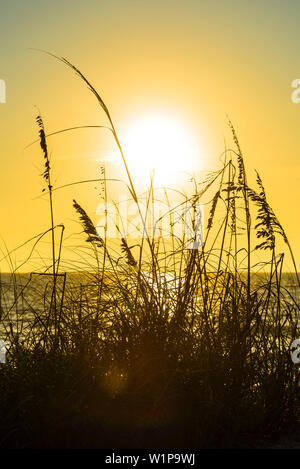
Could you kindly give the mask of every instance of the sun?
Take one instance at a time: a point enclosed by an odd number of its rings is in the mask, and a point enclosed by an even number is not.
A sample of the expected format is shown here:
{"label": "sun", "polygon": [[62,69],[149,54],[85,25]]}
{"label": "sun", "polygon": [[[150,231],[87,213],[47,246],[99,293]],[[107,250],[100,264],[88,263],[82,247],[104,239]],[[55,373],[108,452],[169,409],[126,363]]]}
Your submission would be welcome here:
{"label": "sun", "polygon": [[122,144],[129,169],[136,178],[141,179],[149,178],[150,174],[155,174],[155,182],[168,183],[178,178],[184,172],[192,174],[199,165],[200,156],[197,141],[187,125],[180,118],[164,113],[149,113],[141,115],[130,122],[123,130],[121,136]]}

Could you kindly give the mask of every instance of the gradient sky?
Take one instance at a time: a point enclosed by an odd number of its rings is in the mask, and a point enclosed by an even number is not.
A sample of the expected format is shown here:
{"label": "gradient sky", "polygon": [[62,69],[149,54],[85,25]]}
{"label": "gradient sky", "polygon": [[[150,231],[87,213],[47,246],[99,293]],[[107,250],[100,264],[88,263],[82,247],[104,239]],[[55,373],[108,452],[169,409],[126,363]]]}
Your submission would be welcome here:
{"label": "gradient sky", "polygon": [[[218,168],[220,154],[224,148],[224,139],[232,146],[226,115],[233,120],[244,154],[247,167],[254,180],[254,169],[258,170],[264,182],[269,199],[293,246],[298,265],[300,261],[298,202],[300,193],[300,141],[299,137],[300,106],[291,102],[291,82],[300,76],[300,3],[296,0],[243,1],[221,0],[156,0],[146,1],[112,0],[108,1],[92,0],[38,0],[0,0],[0,78],[5,80],[7,88],[7,104],[0,104],[1,137],[0,142],[1,167],[0,184],[1,209],[0,236],[10,250],[50,226],[46,200],[39,199],[43,185],[40,175],[42,168],[42,157],[38,144],[25,150],[25,146],[37,138],[35,105],[41,110],[48,132],[75,125],[106,124],[105,117],[94,99],[71,71],[52,58],[30,48],[45,49],[68,59],[82,70],[99,91],[110,110],[117,129],[121,129],[135,116],[152,109],[180,116],[194,134],[208,169]],[[111,137],[95,130],[83,130],[76,133],[52,138],[49,147],[51,151],[56,184],[60,185],[77,180],[97,177],[99,173],[99,158],[113,146]],[[56,222],[65,222],[70,233],[79,229],[71,206],[74,195],[92,215],[96,213],[98,188],[91,186],[56,192]]]}

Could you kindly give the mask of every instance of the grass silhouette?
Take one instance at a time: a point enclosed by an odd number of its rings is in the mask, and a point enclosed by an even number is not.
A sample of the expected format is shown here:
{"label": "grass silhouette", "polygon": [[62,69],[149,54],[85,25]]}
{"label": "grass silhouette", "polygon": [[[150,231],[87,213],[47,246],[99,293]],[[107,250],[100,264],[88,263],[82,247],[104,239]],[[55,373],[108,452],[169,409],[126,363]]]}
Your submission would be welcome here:
{"label": "grass silhouette", "polygon": [[[174,212],[169,202],[168,189],[164,190],[165,202],[169,207],[170,230],[167,243],[162,232],[155,239],[149,232],[126,160],[108,109],[99,94],[81,72],[65,59],[59,59],[76,73],[94,95],[109,121],[109,126],[122,157],[128,179],[128,193],[137,207],[146,237],[132,247],[119,226],[120,240],[119,251],[112,249],[105,236],[101,237],[87,212],[74,200],[73,204],[83,228],[93,267],[84,274],[80,268],[75,283],[66,281],[69,274],[61,271],[62,234],[55,250],[53,196],[45,131],[42,119],[37,116],[45,166],[44,175],[50,200],[52,265],[48,267],[35,286],[33,273],[21,286],[17,274],[11,275],[9,289],[14,292],[13,304],[9,305],[5,297],[7,292],[1,282],[1,319],[8,343],[7,362],[0,367],[0,448],[164,448],[255,447],[275,438],[280,430],[297,423],[299,416],[299,371],[291,359],[291,344],[299,332],[298,322],[299,302],[283,282],[285,255],[277,249],[281,241],[286,245],[295,267],[294,278],[300,287],[293,253],[286,234],[269,204],[261,178],[257,174],[257,189],[248,186],[244,159],[233,125],[229,122],[236,150],[226,150],[224,164],[220,170],[211,173],[202,181],[195,181],[194,195],[188,199],[184,194],[178,207],[188,203],[196,220],[197,205],[207,194],[209,215],[202,245],[196,249],[186,249],[187,242],[193,241],[184,235],[180,238],[174,235]],[[146,196],[146,209],[150,212],[158,197],[151,181]],[[267,259],[258,265],[253,262],[255,250],[266,253]],[[37,300],[44,305],[42,310],[35,305]],[[47,233],[36,236],[36,244]]]}

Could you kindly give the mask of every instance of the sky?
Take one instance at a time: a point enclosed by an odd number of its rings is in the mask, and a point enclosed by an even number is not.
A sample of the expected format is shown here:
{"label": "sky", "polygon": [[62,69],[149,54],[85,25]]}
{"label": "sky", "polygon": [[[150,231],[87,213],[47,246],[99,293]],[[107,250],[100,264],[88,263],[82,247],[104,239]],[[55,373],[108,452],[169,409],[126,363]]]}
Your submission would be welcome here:
{"label": "sky", "polygon": [[[51,57],[34,49],[42,49],[67,58],[85,74],[99,92],[109,109],[117,131],[126,138],[126,128],[150,113],[174,117],[182,123],[182,131],[188,134],[202,169],[213,170],[220,166],[219,157],[225,145],[232,147],[227,115],[234,124],[243,152],[250,179],[254,181],[256,168],[261,175],[270,201],[292,244],[298,265],[300,261],[298,202],[300,193],[300,142],[299,137],[300,105],[292,101],[292,81],[300,77],[300,5],[298,1],[262,0],[184,0],[139,0],[85,0],[38,0],[0,0],[0,79],[6,83],[6,103],[0,103],[0,154],[1,158],[0,193],[1,202],[0,241],[2,252],[13,249],[49,227],[49,214],[46,197],[40,198],[44,185],[40,175],[43,167],[42,155],[38,144],[25,148],[37,138],[38,131],[35,119],[38,112],[42,113],[47,133],[79,125],[107,125],[106,117],[94,98],[71,70]],[[100,160],[109,160],[115,152],[115,145],[109,132],[102,129],[87,129],[54,136],[48,141],[55,187],[76,181],[98,178]],[[67,235],[80,230],[72,205],[74,196],[97,220],[99,185],[84,184],[58,191],[55,195],[55,221],[67,225]],[[116,164],[107,161],[107,178],[121,177]],[[12,256],[12,262],[19,262],[23,255],[16,251]],[[118,196],[114,183],[108,189],[113,196]],[[0,262],[1,270],[7,270],[4,264]]]}

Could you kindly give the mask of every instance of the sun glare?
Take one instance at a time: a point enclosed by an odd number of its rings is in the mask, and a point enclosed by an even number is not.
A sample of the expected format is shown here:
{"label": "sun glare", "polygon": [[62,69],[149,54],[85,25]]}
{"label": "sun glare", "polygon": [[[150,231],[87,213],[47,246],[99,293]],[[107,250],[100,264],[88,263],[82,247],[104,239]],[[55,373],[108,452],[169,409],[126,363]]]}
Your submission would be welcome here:
{"label": "sun glare", "polygon": [[173,116],[162,114],[147,114],[138,118],[125,127],[121,135],[122,143],[129,168],[139,180],[146,178],[154,171],[156,182],[167,183],[171,182],[184,172],[192,173],[202,165],[199,165],[200,158],[199,149],[194,137],[188,127],[179,119]]}

